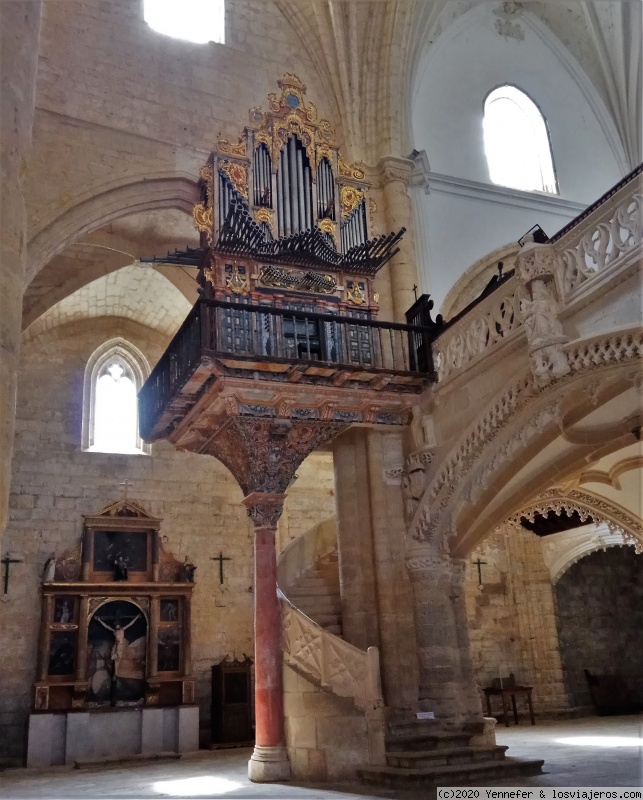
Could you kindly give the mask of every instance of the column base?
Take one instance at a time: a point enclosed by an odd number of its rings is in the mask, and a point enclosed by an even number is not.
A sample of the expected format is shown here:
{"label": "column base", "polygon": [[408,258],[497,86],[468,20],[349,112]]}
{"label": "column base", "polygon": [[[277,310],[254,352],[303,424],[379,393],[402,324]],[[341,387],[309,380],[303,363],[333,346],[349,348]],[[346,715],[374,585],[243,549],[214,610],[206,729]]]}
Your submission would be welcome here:
{"label": "column base", "polygon": [[260,783],[267,782],[277,782],[291,780],[291,769],[287,753],[286,747],[282,745],[273,747],[255,745],[253,753],[248,763],[248,776],[251,781]]}

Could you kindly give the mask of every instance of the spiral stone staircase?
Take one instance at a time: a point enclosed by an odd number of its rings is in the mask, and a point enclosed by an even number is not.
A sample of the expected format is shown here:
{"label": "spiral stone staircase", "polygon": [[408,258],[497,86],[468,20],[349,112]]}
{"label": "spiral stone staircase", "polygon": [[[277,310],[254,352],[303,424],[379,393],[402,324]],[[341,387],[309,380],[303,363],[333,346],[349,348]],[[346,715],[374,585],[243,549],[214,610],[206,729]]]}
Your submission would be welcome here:
{"label": "spiral stone staircase", "polygon": [[[455,784],[537,773],[541,771],[543,760],[525,760],[505,757],[506,746],[496,746],[492,721],[477,722],[464,731],[444,731],[438,721],[407,718],[385,720],[381,692],[378,648],[370,647],[366,653],[341,639],[342,628],[340,586],[336,533],[336,520],[332,518],[315,527],[289,545],[280,556],[278,567],[284,629],[284,662],[309,684],[327,694],[352,701],[353,714],[363,715],[365,746],[361,751],[352,740],[350,745],[362,760],[354,762],[344,776],[357,774],[365,783],[389,786],[396,789]],[[336,718],[338,744],[342,748],[341,725],[351,728],[355,721],[344,709]],[[301,753],[289,745],[289,751],[295,773]],[[325,753],[327,764],[337,759],[338,753],[329,745]],[[327,722],[333,701],[329,697],[321,715]],[[318,777],[338,777],[328,769]],[[308,706],[319,708],[320,697]],[[285,706],[288,728],[289,704],[287,699]]]}

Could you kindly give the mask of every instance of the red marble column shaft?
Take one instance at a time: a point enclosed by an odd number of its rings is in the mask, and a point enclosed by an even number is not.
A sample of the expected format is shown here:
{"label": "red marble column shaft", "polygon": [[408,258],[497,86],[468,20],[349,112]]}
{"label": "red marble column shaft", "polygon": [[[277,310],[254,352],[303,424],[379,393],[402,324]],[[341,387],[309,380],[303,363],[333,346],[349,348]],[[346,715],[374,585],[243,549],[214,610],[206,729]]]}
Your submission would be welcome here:
{"label": "red marble column shaft", "polygon": [[262,748],[284,748],[284,723],[281,628],[280,608],[277,593],[277,573],[275,539],[277,523],[283,509],[285,494],[256,492],[247,496],[243,501],[253,522],[255,531],[255,581],[254,594],[255,658],[255,697],[256,741],[254,758],[280,758],[271,750],[266,752]]}
{"label": "red marble column shaft", "polygon": [[256,745],[275,747],[284,743],[284,725],[282,669],[281,626],[280,609],[276,591],[277,584],[275,540],[275,527],[255,527],[255,685]]}

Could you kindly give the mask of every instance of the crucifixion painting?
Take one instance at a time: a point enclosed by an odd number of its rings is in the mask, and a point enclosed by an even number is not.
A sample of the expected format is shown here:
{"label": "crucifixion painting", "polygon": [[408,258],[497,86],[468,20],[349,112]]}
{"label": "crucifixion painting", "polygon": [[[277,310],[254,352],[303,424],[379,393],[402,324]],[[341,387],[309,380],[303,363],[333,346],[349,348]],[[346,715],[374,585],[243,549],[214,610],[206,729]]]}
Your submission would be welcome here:
{"label": "crucifixion painting", "polygon": [[111,601],[99,607],[92,618],[88,631],[88,704],[130,705],[142,702],[144,695],[147,625],[144,615],[139,607],[128,601]]}

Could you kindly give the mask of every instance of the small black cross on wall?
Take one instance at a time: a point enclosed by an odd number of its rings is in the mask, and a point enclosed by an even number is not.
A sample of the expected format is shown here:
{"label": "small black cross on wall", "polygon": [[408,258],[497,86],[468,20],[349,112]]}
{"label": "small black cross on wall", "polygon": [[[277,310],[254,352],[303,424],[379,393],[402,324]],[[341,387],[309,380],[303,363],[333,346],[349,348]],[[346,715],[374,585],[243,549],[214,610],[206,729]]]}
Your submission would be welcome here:
{"label": "small black cross on wall", "polygon": [[478,557],[477,561],[471,562],[476,565],[477,565],[479,582],[479,585],[482,585],[481,566],[486,564],[488,563],[483,561],[479,558]]}
{"label": "small black cross on wall", "polygon": [[19,558],[11,558],[7,552],[4,557],[0,562],[4,565],[4,584],[3,593],[5,596],[8,592],[9,576],[10,564],[15,563],[19,563],[23,560]]}
{"label": "small black cross on wall", "polygon": [[220,584],[223,584],[224,580],[223,573],[223,562],[226,560],[233,560],[229,557],[224,557],[221,551],[218,557],[211,557],[210,561],[211,560],[217,561],[219,562],[219,566]]}

